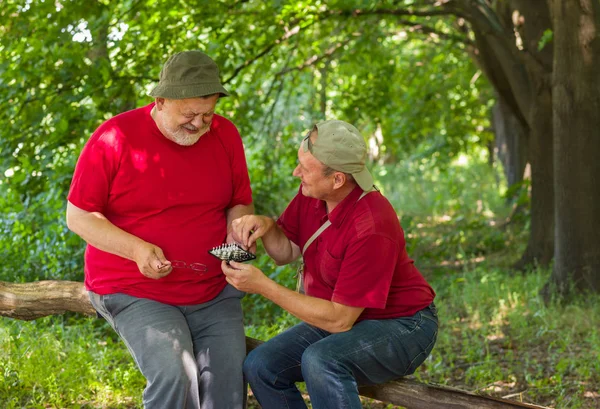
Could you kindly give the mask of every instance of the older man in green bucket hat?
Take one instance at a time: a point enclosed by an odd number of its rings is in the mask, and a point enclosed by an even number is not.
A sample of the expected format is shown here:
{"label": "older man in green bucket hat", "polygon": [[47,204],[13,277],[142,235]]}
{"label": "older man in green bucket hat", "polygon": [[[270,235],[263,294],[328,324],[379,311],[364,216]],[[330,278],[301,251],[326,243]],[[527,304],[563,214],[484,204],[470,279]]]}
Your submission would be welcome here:
{"label": "older man in green bucket hat", "polygon": [[68,227],[88,243],[85,254],[85,282],[92,304],[122,338],[147,381],[143,396],[144,408],[243,408],[245,396],[242,369],[245,352],[245,341],[240,300],[244,293],[227,284],[218,259],[207,253],[210,249],[231,240],[231,220],[253,212],[252,196],[242,140],[234,123],[214,112],[219,98],[229,95],[219,80],[219,69],[212,59],[201,51],[184,51],[171,56],[163,66],[158,84],[149,94],[156,99],[149,105],[120,114],[106,121],[91,135],[78,160],[68,197],[67,214]]}

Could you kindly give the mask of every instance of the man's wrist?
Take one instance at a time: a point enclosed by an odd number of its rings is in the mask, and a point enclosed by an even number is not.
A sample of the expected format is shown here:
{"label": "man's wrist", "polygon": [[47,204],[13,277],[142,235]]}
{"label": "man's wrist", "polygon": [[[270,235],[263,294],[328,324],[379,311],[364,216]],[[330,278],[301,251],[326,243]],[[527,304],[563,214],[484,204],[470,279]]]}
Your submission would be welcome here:
{"label": "man's wrist", "polygon": [[276,223],[274,219],[270,217],[266,216],[260,216],[266,221],[267,229],[266,227],[266,232],[270,231],[274,226]]}

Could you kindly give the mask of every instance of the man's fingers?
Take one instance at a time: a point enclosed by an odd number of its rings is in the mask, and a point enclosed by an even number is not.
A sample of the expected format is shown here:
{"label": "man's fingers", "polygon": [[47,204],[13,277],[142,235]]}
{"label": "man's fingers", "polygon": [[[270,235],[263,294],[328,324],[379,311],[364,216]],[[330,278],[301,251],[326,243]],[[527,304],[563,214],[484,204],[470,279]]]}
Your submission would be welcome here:
{"label": "man's fingers", "polygon": [[169,264],[167,265],[163,265],[158,272],[158,274],[162,277],[163,277],[169,274],[173,269],[169,262]]}
{"label": "man's fingers", "polygon": [[171,263],[168,261],[164,255],[163,251],[159,247],[155,247],[154,250],[154,254],[157,260],[158,260],[160,264],[159,268],[161,268],[166,265],[170,266]]}
{"label": "man's fingers", "polygon": [[225,275],[230,276],[235,273],[235,268],[228,263],[235,263],[232,261],[228,262],[224,261],[222,261],[222,269]]}
{"label": "man's fingers", "polygon": [[145,276],[151,279],[157,280],[161,278],[162,278],[162,276],[158,274],[150,267],[147,269],[146,269],[142,272],[144,276]]}
{"label": "man's fingers", "polygon": [[229,267],[234,270],[243,270],[246,265],[242,263],[234,261],[230,261],[229,263]]}
{"label": "man's fingers", "polygon": [[246,235],[246,231],[245,227],[247,223],[245,217],[240,217],[240,218],[233,220],[231,224],[231,233],[234,240],[235,241],[245,246],[246,239],[247,241]]}
{"label": "man's fingers", "polygon": [[240,236],[239,238],[242,245],[247,248],[248,236],[249,228],[248,230],[247,223],[244,223],[240,225],[239,230]]}
{"label": "man's fingers", "polygon": [[249,248],[252,247],[261,236],[261,232],[260,228],[256,229],[249,235],[247,242],[248,241],[247,247]]}

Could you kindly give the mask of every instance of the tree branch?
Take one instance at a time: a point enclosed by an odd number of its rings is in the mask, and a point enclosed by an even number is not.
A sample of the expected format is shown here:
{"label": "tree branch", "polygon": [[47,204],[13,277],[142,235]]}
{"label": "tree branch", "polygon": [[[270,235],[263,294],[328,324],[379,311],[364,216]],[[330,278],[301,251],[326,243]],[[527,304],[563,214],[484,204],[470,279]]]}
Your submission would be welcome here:
{"label": "tree branch", "polygon": [[[70,311],[92,316],[96,314],[91,304],[83,283],[70,281],[42,281],[26,283],[10,283],[0,281],[0,316],[24,320],[30,320],[49,315],[61,314]],[[548,409],[539,406],[502,399],[482,396],[452,388],[434,385],[428,385],[409,378],[402,378],[381,385],[371,386],[359,386],[359,393],[364,396],[370,397],[398,405],[409,407],[428,409],[453,407],[467,409],[514,409],[521,408]],[[248,352],[261,345],[264,341],[246,337],[246,345]]]}
{"label": "tree branch", "polygon": [[[231,76],[222,82],[227,85],[234,78],[245,68],[257,61],[262,57],[267,54],[278,45],[288,40],[288,39],[301,32],[301,27],[298,23],[293,28],[289,30],[282,36],[277,39],[266,47],[260,52],[255,56],[247,60],[241,65],[236,68]],[[320,19],[315,19],[310,23],[303,27],[302,29],[305,29],[316,23]]]}
{"label": "tree branch", "polygon": [[367,10],[363,9],[345,10],[329,10],[329,14],[350,17],[356,17],[364,15],[383,15],[406,16],[424,17],[443,16],[454,15],[460,17],[465,17],[459,10],[450,8],[442,8],[440,9],[421,10],[405,9],[377,9]]}
{"label": "tree branch", "polygon": [[[348,10],[330,10],[314,18],[310,23],[301,28],[300,21],[295,21],[293,28],[289,30],[282,36],[274,41],[253,57],[248,59],[234,70],[231,76],[223,81],[224,84],[228,84],[245,68],[254,63],[274,49],[278,45],[286,41],[303,30],[330,17],[341,16],[354,17],[374,15],[413,16],[417,17],[440,16],[445,16],[452,15],[460,17],[464,16],[460,9],[453,6],[452,0],[442,0],[435,3],[432,7],[442,7],[439,9],[419,10],[405,9],[386,9],[364,10],[360,9]],[[427,34],[435,34],[440,37],[466,44],[471,43],[468,39],[453,35],[448,33],[444,33],[423,24],[406,20],[401,20],[402,24],[413,27],[415,31],[419,31]],[[318,59],[311,62],[307,60],[304,64],[298,67],[278,73],[277,75],[282,75],[292,70],[300,70],[316,63],[321,59],[325,58],[329,55],[325,55]]]}
{"label": "tree branch", "polygon": [[276,77],[279,77],[293,71],[300,71],[310,66],[314,66],[321,61],[330,57],[337,51],[341,48],[349,43],[353,38],[349,38],[332,46],[328,49],[320,56],[314,55],[306,60],[298,66],[284,69],[275,74]]}
{"label": "tree branch", "polygon": [[412,31],[417,31],[424,34],[433,34],[441,38],[463,44],[472,46],[473,42],[467,37],[460,36],[442,32],[431,27],[418,22],[413,22],[408,20],[400,19],[399,23],[406,26],[412,27]]}

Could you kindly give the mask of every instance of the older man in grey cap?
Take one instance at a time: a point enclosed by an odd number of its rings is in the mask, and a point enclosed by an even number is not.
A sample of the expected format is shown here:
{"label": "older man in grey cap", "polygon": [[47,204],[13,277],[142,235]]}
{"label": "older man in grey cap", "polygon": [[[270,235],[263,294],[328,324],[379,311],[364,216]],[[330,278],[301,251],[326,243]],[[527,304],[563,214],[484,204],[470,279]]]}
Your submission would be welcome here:
{"label": "older man in grey cap", "polygon": [[231,220],[253,212],[251,191],[242,141],[234,123],[214,112],[219,98],[229,95],[219,80],[219,69],[212,59],[200,51],[186,51],[174,55],[164,64],[158,85],[149,93],[156,100],[147,106],[120,114],[103,123],[93,134],[85,146],[77,163],[68,198],[67,225],[88,243],[85,255],[85,283],[93,305],[122,338],[147,381],[143,399],[145,408],[242,408],[245,397],[242,369],[245,347],[241,305],[242,292],[227,284],[218,260],[209,254],[207,250],[231,240]]}
{"label": "older man in grey cap", "polygon": [[295,382],[305,381],[313,409],[349,409],[361,408],[357,385],[382,383],[414,372],[432,350],[437,336],[437,313],[433,302],[435,294],[406,253],[404,235],[395,211],[385,197],[373,187],[373,179],[365,164],[367,152],[363,137],[355,127],[345,122],[334,120],[318,123],[303,140],[298,152],[299,163],[293,174],[301,180],[300,191],[276,222],[268,217],[249,215],[233,221],[234,239],[246,246],[253,246],[258,237],[262,239],[265,249],[278,265],[286,264],[302,256],[303,266],[298,276],[304,279],[298,293],[277,284],[255,267],[238,263],[221,264],[228,282],[243,291],[261,294],[303,321],[252,351],[244,363],[244,374],[263,409],[306,408]]}

